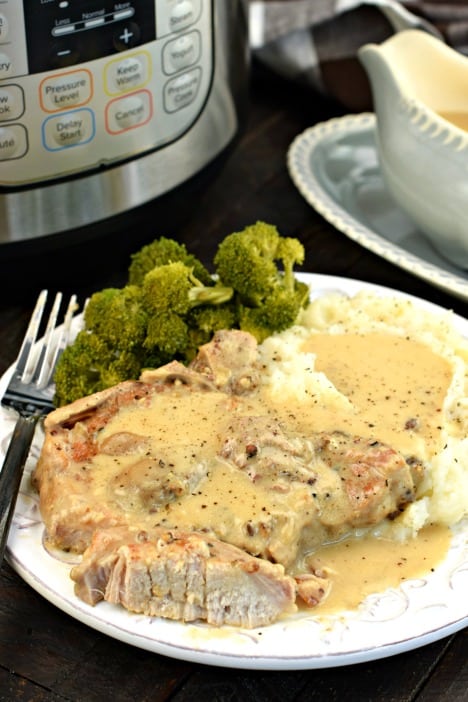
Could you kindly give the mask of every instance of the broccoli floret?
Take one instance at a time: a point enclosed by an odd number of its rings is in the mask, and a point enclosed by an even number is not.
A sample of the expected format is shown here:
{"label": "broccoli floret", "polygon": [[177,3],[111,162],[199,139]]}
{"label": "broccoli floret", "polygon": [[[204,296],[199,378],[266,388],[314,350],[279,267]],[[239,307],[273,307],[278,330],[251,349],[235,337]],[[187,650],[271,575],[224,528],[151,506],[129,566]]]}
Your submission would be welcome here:
{"label": "broccoli floret", "polygon": [[190,328],[199,330],[210,336],[215,332],[222,329],[230,329],[237,326],[237,310],[235,305],[230,302],[214,306],[204,306],[195,307],[190,313],[188,317],[188,323]]}
{"label": "broccoli floret", "polygon": [[55,389],[54,403],[59,407],[80,398],[111,386],[125,379],[139,376],[142,360],[138,353],[133,353],[129,351],[119,351],[114,347],[108,344],[98,335],[83,329],[78,334],[74,342],[64,350],[58,361],[54,375]]}
{"label": "broccoli floret", "polygon": [[262,222],[258,222],[241,231],[230,234],[221,242],[215,255],[214,263],[219,280],[224,284],[233,287],[243,303],[257,305],[273,291],[278,278],[278,269],[275,261],[280,237],[276,227]]}
{"label": "broccoli floret", "polygon": [[220,282],[233,287],[239,308],[239,325],[242,330],[250,331],[260,342],[274,332],[284,330],[295,322],[301,308],[307,304],[309,291],[307,285],[296,280],[294,274],[294,266],[302,264],[304,260],[304,247],[298,239],[281,236],[276,227],[262,222],[258,222],[228,236],[219,245],[214,261]]}
{"label": "broccoli floret", "polygon": [[197,318],[192,315],[192,322],[188,321],[193,309],[201,305],[207,310],[211,309],[216,310],[232,297],[233,290],[219,285],[204,286],[193,274],[191,269],[181,262],[175,262],[154,268],[145,276],[142,286],[142,297],[145,308],[150,312],[144,345],[148,350],[159,349],[167,359],[176,356],[184,357],[187,347],[192,345],[189,341],[189,324],[193,327]]}
{"label": "broccoli floret", "polygon": [[141,285],[146,274],[153,268],[178,261],[183,263],[193,270],[195,277],[205,285],[212,285],[213,281],[208,271],[198,258],[192,254],[188,252],[186,246],[174,240],[162,237],[142,247],[141,249],[131,256],[131,263],[129,269],[129,284]]}
{"label": "broccoli floret", "polygon": [[260,343],[273,333],[283,331],[294,324],[301,309],[305,304],[309,294],[308,286],[303,283],[298,283],[292,293],[282,287],[277,287],[263,302],[260,306],[255,307],[239,306],[239,329],[250,332]]}
{"label": "broccoli floret", "polygon": [[192,309],[187,318],[189,339],[187,347],[184,354],[186,362],[190,362],[196,355],[200,346],[209,342],[216,331],[224,329],[238,328],[238,321],[237,306],[230,302],[215,306],[200,306]]}
{"label": "broccoli floret", "polygon": [[294,276],[294,266],[303,264],[305,253],[303,245],[298,239],[289,237],[280,237],[277,250],[276,257],[282,264],[284,273],[283,280],[284,287],[292,292],[297,286],[297,282]]}
{"label": "broccoli floret", "polygon": [[147,315],[142,306],[142,292],[140,288],[134,285],[128,285],[122,288],[108,288],[93,294],[86,305],[84,316],[86,329],[95,333],[109,345],[118,349],[129,349],[142,343],[146,335]]}
{"label": "broccoli floret", "polygon": [[232,289],[218,284],[210,286],[204,286],[194,275],[191,269],[180,261],[153,268],[145,277],[142,286],[142,297],[146,309],[153,312],[171,311],[176,314],[185,315],[195,306],[203,304],[219,305],[231,299],[233,293]]}
{"label": "broccoli floret", "polygon": [[147,336],[143,342],[145,347],[149,351],[161,355],[165,362],[172,357],[183,353],[188,343],[188,326],[182,317],[173,312],[168,311],[164,311],[151,316],[148,325]]}
{"label": "broccoli floret", "polygon": [[111,387],[125,380],[138,378],[143,368],[143,354],[140,348],[133,350],[121,350],[110,363],[101,369],[101,381],[103,388]]}

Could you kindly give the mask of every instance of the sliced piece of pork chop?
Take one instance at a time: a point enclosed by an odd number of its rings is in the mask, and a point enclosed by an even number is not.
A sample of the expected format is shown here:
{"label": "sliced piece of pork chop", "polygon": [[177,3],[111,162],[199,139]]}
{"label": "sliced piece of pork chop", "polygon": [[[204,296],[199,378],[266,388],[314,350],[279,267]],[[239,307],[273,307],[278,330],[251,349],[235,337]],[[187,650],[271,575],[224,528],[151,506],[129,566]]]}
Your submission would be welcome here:
{"label": "sliced piece of pork chop", "polygon": [[225,624],[250,628],[270,624],[283,614],[293,612],[295,608],[296,585],[294,579],[285,575],[283,567],[249,555],[237,548],[206,534],[181,532],[159,528],[150,531],[134,530],[120,527],[96,532],[90,546],[85,552],[81,563],[72,569],[71,576],[75,583],[76,595],[92,605],[103,599],[114,604],[121,604],[130,611],[184,621],[204,620],[217,626]]}

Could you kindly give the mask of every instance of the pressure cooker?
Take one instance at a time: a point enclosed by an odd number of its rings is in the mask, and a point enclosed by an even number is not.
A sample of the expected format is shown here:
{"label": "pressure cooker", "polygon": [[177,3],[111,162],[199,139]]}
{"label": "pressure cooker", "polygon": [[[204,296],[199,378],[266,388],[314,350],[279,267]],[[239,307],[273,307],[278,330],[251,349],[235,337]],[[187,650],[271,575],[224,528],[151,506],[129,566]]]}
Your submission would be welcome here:
{"label": "pressure cooker", "polygon": [[3,0],[0,4],[0,244],[19,243],[59,235],[62,243],[69,232],[81,231],[132,210],[164,196],[202,172],[230,146],[238,133],[245,106],[249,58],[248,51],[247,10],[244,2],[233,0],[132,0],[121,2],[110,0]]}

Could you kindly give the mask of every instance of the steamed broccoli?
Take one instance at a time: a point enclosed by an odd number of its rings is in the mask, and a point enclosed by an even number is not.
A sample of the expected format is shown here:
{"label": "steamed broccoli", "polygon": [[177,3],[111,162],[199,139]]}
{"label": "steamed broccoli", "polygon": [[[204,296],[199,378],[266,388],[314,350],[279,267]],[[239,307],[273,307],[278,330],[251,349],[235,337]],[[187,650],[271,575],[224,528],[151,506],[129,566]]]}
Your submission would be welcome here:
{"label": "steamed broccoli", "polygon": [[107,288],[93,294],[90,298],[85,308],[84,317],[86,329],[95,333],[112,347],[129,349],[142,343],[146,335],[147,313],[142,306],[142,289],[135,285],[128,285],[122,288]]}
{"label": "steamed broccoli", "polygon": [[200,305],[219,306],[231,299],[233,293],[232,289],[216,284],[205,286],[195,277],[191,269],[182,262],[175,262],[157,267],[147,273],[142,284],[142,297],[145,308],[149,314],[149,319],[146,338],[143,345],[149,349],[157,347],[169,357],[178,356],[185,357],[185,352],[189,344],[190,325],[194,324],[195,317],[189,318],[190,311]]}
{"label": "steamed broccoli", "polygon": [[273,333],[283,331],[294,324],[302,307],[304,307],[309,295],[309,288],[304,284],[300,284],[292,292],[282,287],[278,287],[256,307],[240,306],[238,311],[239,319],[239,328],[252,334],[260,343]]}
{"label": "steamed broccoli", "polygon": [[95,392],[102,390],[126,379],[138,377],[141,369],[142,359],[138,351],[124,350],[119,351],[97,334],[82,329],[78,334],[74,342],[64,350],[58,362],[54,377],[55,385],[55,405],[60,406]]}
{"label": "steamed broccoli", "polygon": [[231,301],[215,306],[208,306],[204,305],[198,306],[192,309],[187,318],[188,328],[188,343],[185,353],[186,360],[191,361],[196,355],[200,346],[209,342],[217,330],[230,329],[238,327],[238,317],[236,305]]}
{"label": "steamed broccoli", "polygon": [[217,305],[232,299],[233,289],[211,281],[211,286],[205,286],[193,273],[191,268],[181,262],[174,262],[151,269],[146,275],[142,284],[142,295],[145,308],[151,312],[170,311],[177,314],[187,314],[192,307],[203,304],[212,304]]}
{"label": "steamed broccoli", "polygon": [[299,240],[281,236],[274,226],[260,221],[244,230],[227,236],[219,246],[214,259],[216,277],[211,277],[202,263],[181,244],[169,239],[161,238],[145,246],[132,256],[127,284],[120,288],[107,288],[93,294],[87,304],[84,315],[84,329],[60,357],[55,376],[56,389],[55,404],[62,405],[130,378],[138,378],[143,368],[156,367],[175,359],[185,363],[193,359],[201,345],[209,342],[215,332],[222,329],[239,328],[251,332],[260,342],[275,331],[281,331],[294,323],[300,310],[308,301],[308,287],[294,277],[294,266],[303,263],[304,249]]}
{"label": "steamed broccoli", "polygon": [[198,330],[202,333],[211,337],[217,331],[223,329],[230,329],[235,327],[237,323],[237,307],[230,301],[214,306],[209,306],[203,305],[193,308],[188,317],[189,328]]}
{"label": "steamed broccoli", "polygon": [[298,283],[294,276],[294,266],[303,264],[305,253],[303,245],[298,239],[289,237],[280,237],[278,241],[278,245],[276,254],[276,258],[282,263],[284,273],[283,276],[283,284],[285,288],[291,291],[298,287],[303,287],[304,283]]}
{"label": "steamed broccoli", "polygon": [[278,246],[279,235],[275,227],[258,221],[257,224],[248,227],[242,231],[230,234],[220,243],[214,259],[215,270],[221,281],[225,284],[233,287],[242,302],[255,305],[260,303],[267,295],[271,293],[277,281],[278,271],[275,259]]}
{"label": "steamed broccoli", "polygon": [[141,285],[146,274],[151,270],[160,266],[178,261],[183,263],[193,270],[195,277],[205,285],[213,285],[213,280],[210,274],[203,264],[192,254],[188,252],[186,246],[174,240],[162,237],[144,246],[138,251],[131,256],[131,261],[129,269],[129,284]]}
{"label": "steamed broccoli", "polygon": [[149,320],[146,337],[143,343],[148,350],[153,353],[155,352],[161,354],[165,361],[169,361],[173,357],[183,354],[185,349],[188,344],[188,326],[183,317],[174,312],[164,311],[152,315]]}
{"label": "steamed broccoli", "polygon": [[233,296],[233,290],[212,281],[210,286],[203,285],[194,275],[191,268],[179,261],[158,266],[147,273],[140,286],[129,284],[121,288],[108,288],[93,294],[87,304],[84,315],[85,329],[60,358],[55,376],[56,390],[55,403],[61,405],[129,378],[138,378],[143,368],[159,366],[175,358],[186,362],[192,352],[195,317],[190,318],[191,311],[199,305],[207,309],[212,305],[223,305]]}
{"label": "steamed broccoli", "polygon": [[262,222],[258,222],[228,236],[220,244],[214,259],[219,282],[233,287],[238,305],[238,324],[240,328],[253,334],[260,341],[264,340],[269,334],[286,329],[294,323],[302,307],[306,306],[308,299],[308,286],[294,278],[294,266],[302,264],[304,260],[304,247],[298,239],[282,237],[275,226]]}

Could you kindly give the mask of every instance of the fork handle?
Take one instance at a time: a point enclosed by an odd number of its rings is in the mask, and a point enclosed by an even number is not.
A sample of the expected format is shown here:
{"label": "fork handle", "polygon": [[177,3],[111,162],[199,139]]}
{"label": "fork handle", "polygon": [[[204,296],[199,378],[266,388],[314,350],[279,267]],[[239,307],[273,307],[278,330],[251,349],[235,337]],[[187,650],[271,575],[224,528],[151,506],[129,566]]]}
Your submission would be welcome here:
{"label": "fork handle", "polygon": [[26,418],[22,417],[18,419],[8,448],[0,475],[0,566],[3,560],[10,524],[13,516],[24,467],[32,441],[39,415],[34,415]]}

